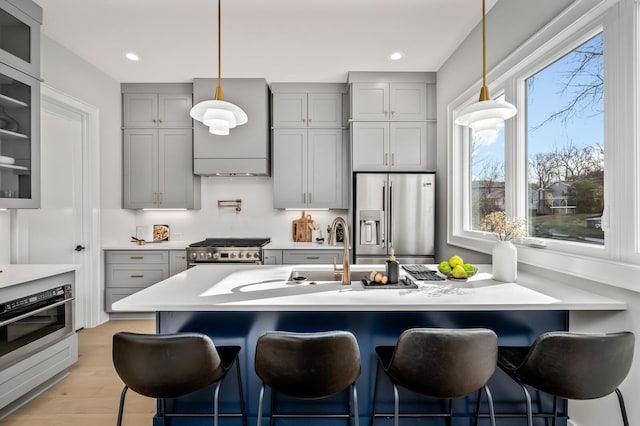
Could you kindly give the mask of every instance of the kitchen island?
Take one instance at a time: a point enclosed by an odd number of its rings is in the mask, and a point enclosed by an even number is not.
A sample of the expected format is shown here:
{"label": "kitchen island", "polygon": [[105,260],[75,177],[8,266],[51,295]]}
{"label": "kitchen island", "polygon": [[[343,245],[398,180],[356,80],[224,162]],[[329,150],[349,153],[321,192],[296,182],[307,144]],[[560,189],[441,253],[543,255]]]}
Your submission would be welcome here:
{"label": "kitchen island", "polygon": [[[498,333],[500,345],[528,345],[541,333],[552,330],[568,330],[571,313],[577,311],[615,312],[626,309],[626,303],[604,297],[529,274],[520,274],[517,283],[503,283],[492,280],[489,265],[481,265],[477,274],[466,282],[439,281],[419,282],[416,289],[366,289],[359,280],[372,269],[383,269],[369,265],[352,265],[352,285],[344,286],[337,282],[289,281],[292,270],[303,276],[306,271],[331,270],[331,265],[283,266],[203,265],[185,271],[113,304],[113,310],[156,312],[157,333],[196,331],[210,335],[218,345],[231,344],[242,346],[241,363],[249,422],[255,422],[260,383],[253,369],[255,341],[263,333],[270,330],[311,331],[342,329],[354,332],[360,346],[362,365],[362,373],[357,383],[361,421],[367,423],[371,410],[372,387],[376,366],[374,346],[394,344],[403,330],[414,327],[486,327]],[[499,370],[489,383],[493,392],[498,412],[524,412],[523,399],[518,388]],[[170,404],[169,410],[195,410],[209,406],[210,395],[199,393]],[[466,424],[474,408],[475,396],[454,401],[455,424]],[[230,379],[223,387],[223,409],[237,409],[235,382]],[[408,394],[402,394],[403,409],[417,411],[425,409],[424,400]],[[313,406],[327,411],[344,407],[344,398],[316,401]],[[380,409],[392,412],[392,398],[389,383],[383,380],[380,392],[384,399]],[[303,409],[307,405],[278,399],[278,407],[283,410]],[[535,399],[544,409],[550,410],[551,400],[543,394]],[[566,424],[566,404],[561,404],[560,411],[564,417],[560,424]],[[435,401],[426,407],[441,411],[441,402]],[[501,425],[519,424],[519,420],[501,419]],[[221,422],[240,424],[237,420],[223,418]],[[174,424],[194,424],[192,420],[182,423],[176,418]],[[434,425],[442,421],[432,419]]]}

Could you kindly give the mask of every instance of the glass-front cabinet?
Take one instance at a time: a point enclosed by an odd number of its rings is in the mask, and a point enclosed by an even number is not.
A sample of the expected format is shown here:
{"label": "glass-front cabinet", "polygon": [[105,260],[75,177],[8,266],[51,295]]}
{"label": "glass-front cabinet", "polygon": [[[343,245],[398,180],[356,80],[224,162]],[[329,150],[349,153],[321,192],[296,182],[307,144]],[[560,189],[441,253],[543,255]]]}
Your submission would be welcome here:
{"label": "glass-front cabinet", "polygon": [[[14,0],[0,0],[0,208],[38,208],[40,204],[40,91],[39,68],[39,23],[41,19],[41,8],[29,1],[20,1],[21,9],[17,9],[13,4]],[[26,14],[25,11],[32,13],[36,18]]]}

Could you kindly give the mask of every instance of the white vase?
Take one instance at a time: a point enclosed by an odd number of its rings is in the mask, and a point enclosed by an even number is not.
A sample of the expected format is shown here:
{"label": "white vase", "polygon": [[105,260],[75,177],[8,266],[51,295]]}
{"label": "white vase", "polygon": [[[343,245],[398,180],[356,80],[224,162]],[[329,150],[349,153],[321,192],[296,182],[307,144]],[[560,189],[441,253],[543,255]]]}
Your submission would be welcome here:
{"label": "white vase", "polygon": [[517,275],[517,248],[509,241],[499,241],[494,246],[492,252],[492,266],[493,278],[496,280],[506,282],[515,282]]}

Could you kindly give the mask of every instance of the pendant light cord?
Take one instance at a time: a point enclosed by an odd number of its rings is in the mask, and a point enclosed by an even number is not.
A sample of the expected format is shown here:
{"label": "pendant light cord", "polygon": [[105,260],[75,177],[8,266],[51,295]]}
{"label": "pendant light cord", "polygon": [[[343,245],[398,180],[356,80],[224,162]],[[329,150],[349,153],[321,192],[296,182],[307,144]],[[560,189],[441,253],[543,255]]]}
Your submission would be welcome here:
{"label": "pendant light cord", "polygon": [[482,0],[482,45],[483,67],[483,83],[480,94],[479,101],[486,101],[490,99],[489,91],[486,82],[486,32],[485,25],[486,27],[485,18],[485,0]]}
{"label": "pendant light cord", "polygon": [[223,100],[223,92],[221,82],[221,0],[218,0],[218,81],[216,91],[215,100]]}

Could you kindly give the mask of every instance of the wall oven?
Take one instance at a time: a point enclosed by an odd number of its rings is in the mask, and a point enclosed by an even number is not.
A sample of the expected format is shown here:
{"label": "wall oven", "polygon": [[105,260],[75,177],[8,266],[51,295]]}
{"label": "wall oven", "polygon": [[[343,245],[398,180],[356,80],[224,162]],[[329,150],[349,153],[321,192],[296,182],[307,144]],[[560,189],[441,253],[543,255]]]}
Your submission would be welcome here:
{"label": "wall oven", "polygon": [[0,370],[32,354],[45,346],[73,333],[73,301],[71,285],[63,285],[5,302],[0,303]]}

